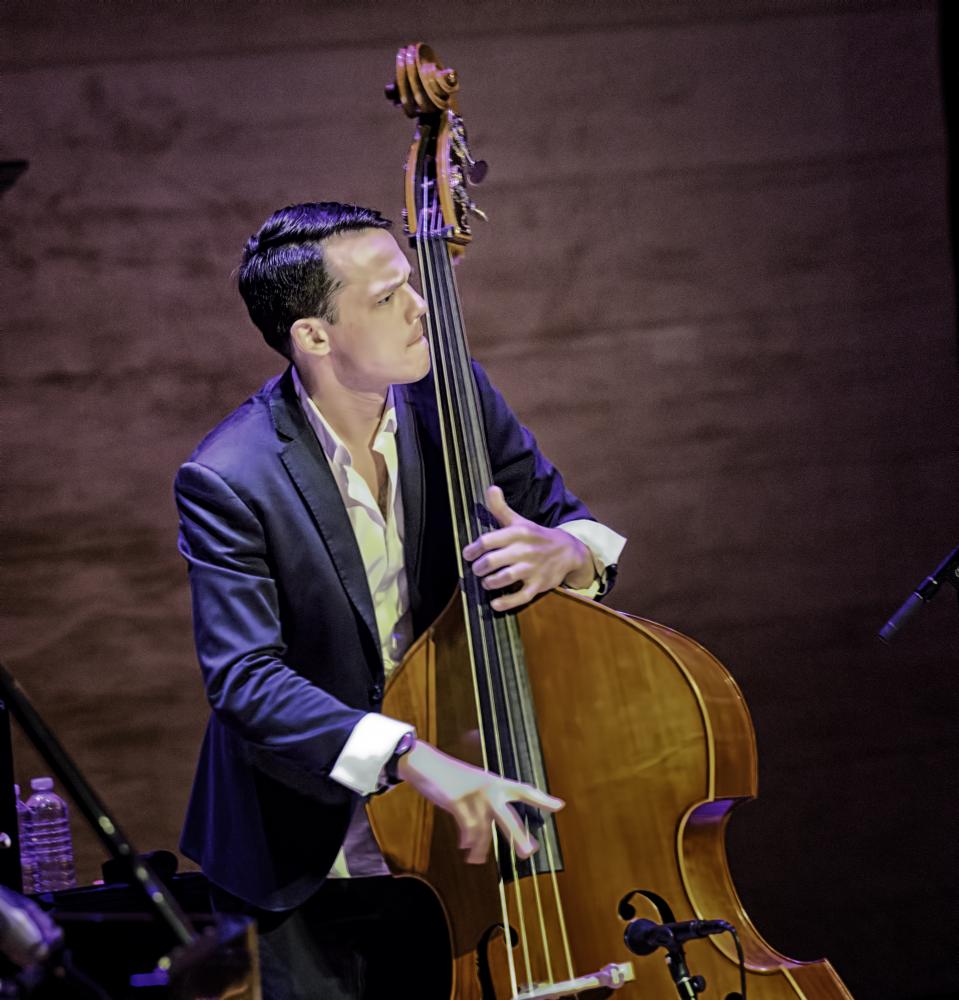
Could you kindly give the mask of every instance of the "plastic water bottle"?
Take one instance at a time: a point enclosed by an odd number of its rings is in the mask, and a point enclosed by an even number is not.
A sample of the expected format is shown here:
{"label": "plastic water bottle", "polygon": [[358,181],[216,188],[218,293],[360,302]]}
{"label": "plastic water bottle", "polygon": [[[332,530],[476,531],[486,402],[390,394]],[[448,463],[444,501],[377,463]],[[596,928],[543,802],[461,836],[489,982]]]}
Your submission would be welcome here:
{"label": "plastic water bottle", "polygon": [[29,811],[25,803],[20,799],[20,785],[14,785],[16,801],[21,870],[22,874],[22,887],[24,894],[35,893],[35,866],[33,858],[33,846],[30,839],[31,822]]}
{"label": "plastic water bottle", "polygon": [[53,779],[49,777],[33,778],[30,785],[34,793],[26,803],[30,822],[29,840],[33,853],[35,892],[55,891],[75,887],[76,881],[67,803],[53,791]]}

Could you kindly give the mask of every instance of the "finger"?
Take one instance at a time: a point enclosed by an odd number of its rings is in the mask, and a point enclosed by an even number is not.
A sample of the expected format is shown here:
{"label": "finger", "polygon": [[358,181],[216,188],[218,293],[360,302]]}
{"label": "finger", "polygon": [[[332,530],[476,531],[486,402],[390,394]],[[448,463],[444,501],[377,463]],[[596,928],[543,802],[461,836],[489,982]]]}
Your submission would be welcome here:
{"label": "finger", "polygon": [[492,824],[484,822],[478,826],[474,836],[468,846],[466,861],[471,864],[481,864],[485,862],[488,856],[492,838]]}
{"label": "finger", "polygon": [[504,589],[515,585],[522,586],[525,582],[530,580],[534,572],[534,566],[528,562],[517,559],[511,559],[499,569],[494,568],[487,574],[478,574],[482,579],[483,586],[489,590]]}
{"label": "finger", "polygon": [[472,567],[474,575],[482,577],[495,570],[503,568],[524,558],[528,552],[528,547],[517,543],[511,539],[504,542],[502,547],[495,548],[474,561]]}
{"label": "finger", "polygon": [[493,553],[500,552],[508,546],[525,540],[526,530],[523,525],[512,524],[506,528],[497,528],[492,531],[486,531],[463,549],[463,558],[472,561],[479,558],[485,552]]}
{"label": "finger", "polygon": [[529,857],[538,848],[538,843],[524,826],[513,806],[506,804],[494,811],[494,818],[501,831],[506,835],[516,853],[522,858]]}
{"label": "finger", "polygon": [[463,556],[468,560],[475,560],[484,553],[501,549],[514,540],[515,529],[501,528],[484,533],[463,549]]}
{"label": "finger", "polygon": [[507,587],[511,587],[515,583],[522,583],[529,574],[532,567],[521,563],[517,566],[508,566],[483,578],[483,586],[488,590],[503,590]]}
{"label": "finger", "polygon": [[462,850],[473,850],[477,842],[482,843],[485,835],[486,825],[482,810],[478,809],[467,800],[460,803],[452,813],[457,824],[459,833],[458,845]]}
{"label": "finger", "polygon": [[521,589],[513,593],[502,595],[495,598],[489,604],[495,611],[502,612],[523,606],[533,599],[539,591],[528,580]]}
{"label": "finger", "polygon": [[514,790],[510,794],[510,801],[520,801],[552,813],[564,807],[565,801],[557,797],[544,792],[533,786],[520,783],[516,783]]}
{"label": "finger", "polygon": [[489,852],[489,844],[484,841],[468,852],[466,858],[466,862],[470,864],[483,864],[487,859]]}
{"label": "finger", "polygon": [[486,492],[486,499],[487,507],[502,527],[506,527],[518,520],[522,520],[521,516],[510,508],[500,487],[494,485],[489,487]]}

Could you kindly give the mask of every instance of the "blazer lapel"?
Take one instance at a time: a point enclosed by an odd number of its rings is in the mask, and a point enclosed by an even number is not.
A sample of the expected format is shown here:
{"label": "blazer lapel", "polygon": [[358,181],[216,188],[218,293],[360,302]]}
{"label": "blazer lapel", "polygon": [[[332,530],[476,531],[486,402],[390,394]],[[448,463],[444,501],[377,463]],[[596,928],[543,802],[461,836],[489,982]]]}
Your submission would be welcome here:
{"label": "blazer lapel", "polygon": [[280,458],[314,520],[346,593],[367,627],[375,649],[379,652],[380,644],[371,595],[362,560],[351,523],[325,454],[303,415],[292,380],[291,368],[276,383],[269,400],[276,430],[287,442],[280,452]]}

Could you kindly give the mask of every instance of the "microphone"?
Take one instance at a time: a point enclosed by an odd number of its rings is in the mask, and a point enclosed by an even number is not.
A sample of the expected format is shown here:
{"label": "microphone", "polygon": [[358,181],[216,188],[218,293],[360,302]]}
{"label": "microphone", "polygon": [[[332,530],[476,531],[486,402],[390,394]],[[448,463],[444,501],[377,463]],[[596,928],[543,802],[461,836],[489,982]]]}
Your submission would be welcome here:
{"label": "microphone", "polygon": [[903,625],[926,603],[932,600],[943,582],[949,582],[959,590],[959,546],[957,546],[925,580],[921,582],[878,633],[880,638],[884,643],[889,644]]}
{"label": "microphone", "polygon": [[642,956],[651,954],[660,947],[672,950],[689,940],[711,936],[733,931],[733,925],[723,920],[693,920],[660,924],[644,918],[633,919],[627,926],[624,935],[625,944],[633,953]]}

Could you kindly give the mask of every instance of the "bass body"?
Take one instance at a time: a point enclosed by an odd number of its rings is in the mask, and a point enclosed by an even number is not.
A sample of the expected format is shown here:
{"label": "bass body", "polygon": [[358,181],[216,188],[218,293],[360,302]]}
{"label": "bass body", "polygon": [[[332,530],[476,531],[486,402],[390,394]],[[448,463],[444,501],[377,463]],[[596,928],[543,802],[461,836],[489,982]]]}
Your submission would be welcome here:
{"label": "bass body", "polygon": [[[746,915],[731,879],[725,852],[725,829],[734,805],[756,796],[757,762],[754,732],[743,696],[727,670],[696,641],[661,625],[623,615],[559,590],[525,607],[518,616],[551,791],[568,802],[554,819],[563,862],[554,878],[563,907],[572,968],[568,967],[550,874],[532,874],[505,884],[511,925],[518,938],[525,926],[532,976],[520,988],[570,979],[602,969],[611,963],[632,961],[636,979],[615,992],[624,999],[671,1000],[677,990],[662,959],[632,957],[623,940],[626,905],[639,917],[659,920],[655,907],[634,890],[650,890],[669,902],[677,920],[723,918],[738,928],[745,955],[749,997],[765,1000],[850,1000],[850,995],[828,961],[797,962],[770,948]],[[477,952],[490,937],[489,964],[497,1000],[513,996],[503,934],[497,863],[466,866],[458,849],[456,826],[446,814],[402,785],[368,805],[374,832],[394,873],[420,877],[434,890],[446,914],[453,958],[452,998],[484,1000]],[[425,739],[452,755],[482,765],[479,730],[462,610],[458,596],[429,631],[421,637],[387,685],[384,712],[412,723]],[[732,939],[724,935],[686,944],[690,971],[705,977],[711,996],[724,997],[739,990],[738,960]]]}

